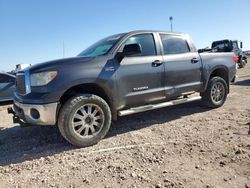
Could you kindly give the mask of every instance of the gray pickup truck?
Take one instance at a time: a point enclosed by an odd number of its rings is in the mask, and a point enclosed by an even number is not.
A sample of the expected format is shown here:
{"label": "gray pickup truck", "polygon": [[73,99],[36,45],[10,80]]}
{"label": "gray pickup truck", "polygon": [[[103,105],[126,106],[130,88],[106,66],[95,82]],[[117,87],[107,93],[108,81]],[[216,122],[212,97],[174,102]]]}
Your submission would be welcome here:
{"label": "gray pickup truck", "polygon": [[[8,109],[9,113],[13,113],[13,120],[23,125],[27,124],[42,125],[57,125],[63,137],[72,144],[79,147],[93,145],[103,138],[109,130],[112,120],[116,120],[118,116],[122,116],[196,100],[202,100],[203,104],[212,108],[219,107],[223,105],[229,92],[229,86],[236,73],[236,63],[233,53],[198,53],[190,37],[185,34],[156,31],[135,31],[126,33],[118,34],[103,39],[86,49],[76,57],[52,61],[32,66],[17,73],[16,80],[16,89],[13,108]],[[193,92],[200,94],[192,97]]]}

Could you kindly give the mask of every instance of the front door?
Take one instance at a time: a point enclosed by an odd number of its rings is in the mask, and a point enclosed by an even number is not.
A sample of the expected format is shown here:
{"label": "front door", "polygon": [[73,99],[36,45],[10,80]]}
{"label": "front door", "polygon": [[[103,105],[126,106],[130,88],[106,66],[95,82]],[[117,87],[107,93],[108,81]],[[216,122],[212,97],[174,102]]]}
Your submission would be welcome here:
{"label": "front door", "polygon": [[157,55],[154,36],[152,33],[140,34],[132,36],[124,43],[123,47],[127,44],[139,44],[143,53],[137,56],[124,57],[119,64],[116,71],[116,79],[117,87],[119,95],[120,108],[123,108],[124,106],[131,107],[141,105],[149,104],[155,101],[160,100],[165,98],[164,85],[164,66],[162,60],[163,60],[161,54]]}

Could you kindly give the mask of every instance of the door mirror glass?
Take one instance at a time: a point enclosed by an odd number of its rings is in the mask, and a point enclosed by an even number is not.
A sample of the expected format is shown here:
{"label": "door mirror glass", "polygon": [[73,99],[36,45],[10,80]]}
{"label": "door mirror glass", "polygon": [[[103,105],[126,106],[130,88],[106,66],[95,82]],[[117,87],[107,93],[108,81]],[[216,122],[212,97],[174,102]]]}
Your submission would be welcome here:
{"label": "door mirror glass", "polygon": [[128,44],[124,46],[122,54],[125,56],[132,56],[141,55],[142,52],[141,47],[139,44],[135,43],[136,44]]}
{"label": "door mirror glass", "polygon": [[243,48],[243,44],[244,43],[240,42],[240,48]]}

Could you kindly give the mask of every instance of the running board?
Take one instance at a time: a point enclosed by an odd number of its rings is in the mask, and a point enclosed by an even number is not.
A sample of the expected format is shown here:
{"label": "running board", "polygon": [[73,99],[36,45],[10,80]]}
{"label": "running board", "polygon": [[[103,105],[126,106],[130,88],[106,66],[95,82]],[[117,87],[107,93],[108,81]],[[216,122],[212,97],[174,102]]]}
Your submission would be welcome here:
{"label": "running board", "polygon": [[186,103],[188,102],[200,100],[202,98],[199,96],[195,96],[197,97],[188,98],[184,98],[171,101],[167,102],[160,103],[158,104],[148,105],[132,108],[125,110],[119,111],[118,114],[120,116],[124,116],[132,114],[146,111],[150,110],[157,109],[169,106],[173,106],[174,105]]}

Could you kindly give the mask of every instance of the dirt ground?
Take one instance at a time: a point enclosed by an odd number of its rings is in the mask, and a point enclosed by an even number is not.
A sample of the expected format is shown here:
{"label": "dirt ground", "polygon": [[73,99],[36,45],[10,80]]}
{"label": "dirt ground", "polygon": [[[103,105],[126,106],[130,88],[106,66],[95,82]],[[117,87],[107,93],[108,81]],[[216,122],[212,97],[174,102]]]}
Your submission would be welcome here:
{"label": "dirt ground", "polygon": [[21,128],[17,125],[12,125],[11,116],[6,113],[6,109],[9,105],[0,105],[0,187],[110,187],[191,187],[202,187],[206,188],[219,187],[231,188],[235,187],[250,188],[250,137],[248,133],[250,124],[250,63],[243,69],[238,70],[238,82],[231,86],[231,92],[224,106],[217,109],[209,109],[201,106],[200,102],[196,102],[133,115],[121,118],[113,124],[108,136],[96,145],[91,147],[79,149],[71,146],[61,137],[56,127],[31,127]]}

